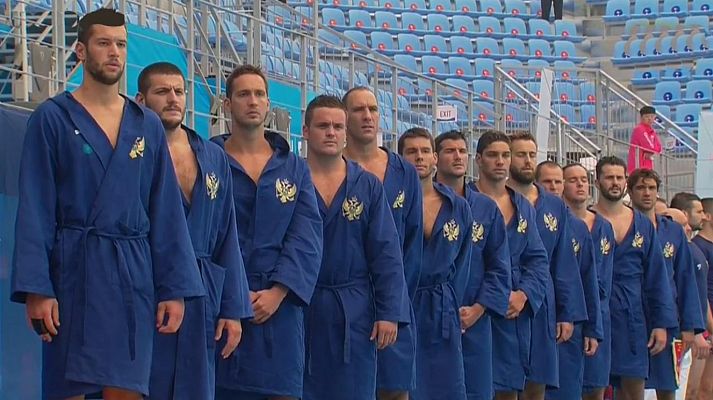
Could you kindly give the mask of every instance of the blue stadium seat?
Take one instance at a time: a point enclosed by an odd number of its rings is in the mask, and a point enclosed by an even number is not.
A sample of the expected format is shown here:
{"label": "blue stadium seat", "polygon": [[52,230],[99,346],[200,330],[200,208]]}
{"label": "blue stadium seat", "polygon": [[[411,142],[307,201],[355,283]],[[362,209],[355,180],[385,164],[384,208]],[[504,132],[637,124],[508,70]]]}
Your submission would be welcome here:
{"label": "blue stadium seat", "polygon": [[528,45],[530,52],[531,58],[542,59],[548,61],[552,58],[552,53],[549,42],[543,39],[528,39]]}
{"label": "blue stadium seat", "polygon": [[656,38],[652,38],[642,41],[642,45],[643,49],[640,49],[640,54],[637,62],[648,62],[664,60],[673,57],[673,53],[667,52],[666,45],[663,41],[670,37],[665,37],[660,41]]}
{"label": "blue stadium seat", "polygon": [[650,28],[650,24],[648,19],[642,18],[633,18],[627,20],[625,24],[624,30],[624,34],[622,36],[623,39],[628,39],[631,35],[635,35],[638,37],[642,37],[648,32]]}
{"label": "blue stadium seat", "polygon": [[615,43],[612,59],[611,58],[613,65],[625,64],[629,64],[633,63],[632,57],[632,53],[636,55],[637,48],[632,49],[630,46],[627,50],[627,40],[622,40]]}
{"label": "blue stadium seat", "polygon": [[401,51],[395,46],[393,37],[390,33],[386,32],[374,32],[370,34],[371,44],[371,49],[385,55],[390,56],[395,55]]}
{"label": "blue stadium seat", "polygon": [[555,82],[554,89],[552,95],[552,99],[554,102],[566,104],[572,104],[578,100],[578,97],[575,92],[575,88],[573,84],[568,82]]}
{"label": "blue stadium seat", "polygon": [[705,58],[696,60],[694,71],[692,78],[697,79],[713,79],[713,58]]}
{"label": "blue stadium seat", "polygon": [[694,58],[702,56],[707,56],[709,53],[704,32],[691,35],[686,34],[679,36],[675,44],[676,50],[679,53],[677,57]]}
{"label": "blue stadium seat", "polygon": [[[407,100],[408,97],[416,94],[417,90],[417,86],[409,78],[400,77],[397,81],[397,93],[399,94],[399,98]],[[408,109],[409,107],[405,107]]]}
{"label": "blue stadium seat", "polygon": [[528,77],[528,71],[523,67],[523,63],[519,60],[510,58],[506,58],[501,61],[500,66],[503,71],[511,77],[515,79],[523,79]]}
{"label": "blue stadium seat", "polygon": [[349,21],[349,25],[352,29],[356,29],[361,30],[365,32],[371,32],[375,30],[374,23],[369,12],[365,10],[359,9],[353,9],[348,11]]}
{"label": "blue stadium seat", "polygon": [[424,35],[429,33],[427,29],[422,15],[416,13],[410,12],[406,12],[401,14],[401,25],[403,30],[419,35]]}
{"label": "blue stadium seat", "polygon": [[584,37],[577,34],[576,26],[574,22],[569,20],[556,20],[554,23],[555,31],[555,35],[563,38],[566,40],[578,43],[583,41]]}
{"label": "blue stadium seat", "polygon": [[406,69],[410,71],[419,71],[420,69],[417,64],[416,58],[412,55],[406,54],[396,54],[394,57],[394,61]]}
{"label": "blue stadium seat", "polygon": [[320,43],[319,50],[321,54],[338,54],[342,53],[341,46],[342,48],[343,44],[338,36],[326,30],[320,29],[318,32],[318,38],[330,44],[326,45]]}
{"label": "blue stadium seat", "polygon": [[500,19],[492,16],[479,16],[478,19],[478,25],[480,33],[487,37],[490,37],[498,39],[504,38],[506,35],[503,30]]}
{"label": "blue stadium seat", "polygon": [[693,0],[689,14],[692,15],[709,15],[707,16],[713,15],[713,0]]}
{"label": "blue stadium seat", "polygon": [[473,18],[467,15],[456,15],[452,17],[453,31],[461,35],[472,37],[479,37],[483,35],[480,30],[476,28],[475,23]]}
{"label": "blue stadium seat", "polygon": [[456,56],[452,56],[448,58],[448,67],[449,73],[453,76],[457,78],[468,80],[478,79],[477,78],[469,59],[464,57]]}
{"label": "blue stadium seat", "polygon": [[656,84],[655,88],[654,97],[652,102],[654,105],[663,104],[663,105],[670,104],[676,104],[680,103],[681,99],[681,86],[679,82],[675,81],[664,81]]}
{"label": "blue stadium seat", "polygon": [[675,80],[681,82],[687,81],[691,79],[691,71],[689,67],[673,66],[675,67],[668,67],[663,70],[660,77],[661,80]]}
{"label": "blue stadium seat", "polygon": [[508,15],[503,12],[503,6],[500,0],[480,0],[480,8],[478,13],[479,15],[499,17],[499,18],[503,18]]}
{"label": "blue stadium seat", "polygon": [[506,38],[502,40],[503,48],[503,54],[510,58],[515,58],[522,61],[529,59],[529,55],[525,49],[525,43],[521,39],[515,38]]}
{"label": "blue stadium seat", "polygon": [[542,69],[550,67],[550,65],[548,61],[541,59],[530,59],[527,64],[528,68],[528,73],[529,79],[533,79],[538,81],[541,79],[541,75]]}
{"label": "blue stadium seat", "polygon": [[596,115],[596,109],[595,105],[591,104],[586,104],[579,107],[580,115],[579,122],[575,124],[579,128],[588,130],[595,129],[597,124]]}
{"label": "blue stadium seat", "polygon": [[676,107],[676,114],[674,122],[683,127],[696,127],[698,123],[702,109],[701,104],[682,104]]}
{"label": "blue stadium seat", "polygon": [[683,17],[688,14],[688,0],[663,0],[663,8],[661,14],[663,16],[670,16]]}
{"label": "blue stadium seat", "polygon": [[479,127],[492,127],[494,123],[495,118],[495,114],[494,105],[491,103],[483,101],[472,102],[474,106],[473,111],[475,119],[473,121],[474,124]]}
{"label": "blue stadium seat", "polygon": [[527,90],[530,92],[539,100],[540,96],[541,82],[537,81],[530,81],[525,84]]}
{"label": "blue stadium seat", "polygon": [[596,100],[597,98],[596,93],[595,86],[594,82],[588,82],[583,82],[579,84],[579,94],[580,92],[579,101],[580,104],[589,104],[591,105],[596,104]]}
{"label": "blue stadium seat", "polygon": [[691,80],[686,85],[686,89],[685,93],[684,102],[689,103],[710,103],[712,98],[713,98],[712,87],[711,88],[712,82],[709,80]]}
{"label": "blue stadium seat", "polygon": [[629,0],[608,0],[606,7],[605,15],[602,17],[605,23],[619,22],[627,20],[631,14],[630,8],[630,4]]}
{"label": "blue stadium seat", "polygon": [[445,15],[450,15],[454,13],[452,4],[451,0],[429,0],[429,10]]}
{"label": "blue stadium seat", "polygon": [[377,11],[374,15],[375,22],[375,26],[384,31],[393,33],[394,34],[403,33],[405,32],[398,21],[396,14],[389,11]]}
{"label": "blue stadium seat", "polygon": [[427,22],[428,28],[430,32],[446,36],[450,36],[453,34],[449,20],[447,16],[443,14],[432,14],[427,14]]}
{"label": "blue stadium seat", "polygon": [[478,9],[475,0],[455,0],[455,10],[463,14],[469,15],[472,17],[478,15]]}
{"label": "blue stadium seat", "polygon": [[414,12],[416,12],[424,14],[428,13],[428,10],[426,5],[425,0],[404,0],[404,8]]}
{"label": "blue stadium seat", "polygon": [[556,112],[564,121],[568,123],[573,124],[577,122],[575,111],[572,105],[560,103],[557,103],[552,105],[552,110]]}
{"label": "blue stadium seat", "polygon": [[654,23],[653,32],[659,34],[668,31],[676,31],[680,26],[678,17],[674,16],[667,16],[665,17],[659,17],[655,19]]}
{"label": "blue stadium seat", "polygon": [[[361,9],[371,13],[379,10],[384,8],[377,0],[353,0],[351,6],[342,5],[342,8],[348,9],[352,8]],[[348,0],[345,0],[344,3],[348,3]]]}
{"label": "blue stadium seat", "polygon": [[555,74],[556,79],[564,81],[576,82],[578,81],[577,70],[576,66],[573,62],[565,60],[557,60],[553,63],[553,67]]}
{"label": "blue stadium seat", "polygon": [[674,121],[675,117],[674,113],[669,106],[663,105],[657,105],[656,108],[656,115],[655,119],[658,123],[662,123],[662,118],[661,120],[660,115],[662,115],[669,119],[669,120]]}
{"label": "blue stadium seat", "polygon": [[494,75],[495,65],[495,60],[487,58],[475,58],[475,72],[477,79],[492,79]]}
{"label": "blue stadium seat", "polygon": [[424,51],[420,41],[419,37],[411,33],[405,34],[402,33],[397,35],[398,48],[404,52],[411,55],[418,56],[423,55],[429,53]]}
{"label": "blue stadium seat", "polygon": [[451,48],[451,52],[460,55],[468,57],[472,57],[476,54],[474,48],[473,44],[470,38],[462,36],[452,36],[450,39]]}
{"label": "blue stadium seat", "polygon": [[528,21],[529,29],[529,38],[536,39],[543,39],[549,41],[559,40],[559,37],[555,35],[553,29],[552,24],[548,21],[541,19],[532,19]]}
{"label": "blue stadium seat", "polygon": [[660,71],[653,69],[644,69],[640,70],[635,70],[634,75],[631,80],[632,85],[640,87],[652,85],[659,81]]}
{"label": "blue stadium seat", "polygon": [[505,13],[518,18],[529,19],[535,16],[530,14],[524,1],[522,0],[505,0],[504,4],[505,8]]}
{"label": "blue stadium seat", "polygon": [[491,38],[477,38],[475,42],[476,46],[476,54],[480,57],[485,57],[497,59],[501,58],[503,55],[500,50],[498,43],[495,39]]}
{"label": "blue stadium seat", "polygon": [[527,28],[524,19],[512,17],[508,17],[503,20],[504,35],[508,36],[513,37],[521,39],[528,39],[530,38],[527,32]]}
{"label": "blue stadium seat", "polygon": [[631,16],[635,18],[656,18],[659,14],[659,5],[658,0],[635,0],[634,7],[634,11]]}
{"label": "blue stadium seat", "polygon": [[448,45],[444,36],[432,35],[428,34],[423,37],[424,43],[424,50],[429,53],[433,55],[439,55],[440,57],[444,57],[448,56]]}
{"label": "blue stadium seat", "polygon": [[708,16],[702,15],[697,15],[693,16],[688,16],[685,20],[683,26],[688,29],[690,29],[694,27],[698,27],[699,29],[707,34],[710,34],[710,25]]}
{"label": "blue stadium seat", "polygon": [[568,41],[558,40],[554,42],[554,57],[559,58],[563,60],[567,60],[571,61],[575,63],[579,63],[583,62],[587,58],[583,57],[578,57],[576,54],[576,48],[574,43]]}
{"label": "blue stadium seat", "polygon": [[505,122],[507,127],[511,127],[523,129],[527,128],[529,125],[529,121],[530,115],[527,110],[520,106],[519,105],[505,104],[504,109],[505,118]]}
{"label": "blue stadium seat", "polygon": [[460,100],[463,101],[467,100],[467,92],[471,91],[468,82],[462,79],[458,78],[448,78],[444,80],[448,84],[456,87],[455,89],[451,88],[447,88],[447,93],[452,92],[454,96],[445,96],[447,97],[451,97],[456,100]]}

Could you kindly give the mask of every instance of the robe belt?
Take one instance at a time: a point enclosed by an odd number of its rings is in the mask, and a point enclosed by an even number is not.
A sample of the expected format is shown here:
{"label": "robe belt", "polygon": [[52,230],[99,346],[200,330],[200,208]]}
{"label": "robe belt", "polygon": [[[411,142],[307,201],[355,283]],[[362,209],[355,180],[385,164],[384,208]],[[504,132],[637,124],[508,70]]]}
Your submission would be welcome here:
{"label": "robe belt", "polygon": [[[454,299],[456,299],[455,293],[449,281],[445,281],[429,285],[421,285],[417,288],[417,292],[427,291],[430,292],[440,292],[441,296],[441,335],[442,339],[447,340],[449,339],[451,330],[448,322],[448,318],[451,314],[448,309],[450,306],[446,295],[447,291],[451,293]],[[438,306],[438,301],[435,296],[432,295],[432,309],[436,310]]]}
{"label": "robe belt", "polygon": [[[265,346],[266,353],[268,358],[272,358],[273,352],[273,327],[271,321],[268,320],[258,326],[262,327],[263,335],[263,339]],[[258,289],[254,290],[251,288],[250,290],[255,292],[267,289],[270,284],[269,273],[267,272],[254,272],[246,274],[250,284],[255,281],[256,278]],[[279,312],[279,306],[277,312]]]}
{"label": "robe belt", "polygon": [[83,299],[80,303],[82,307],[81,311],[82,319],[81,342],[84,346],[86,334],[85,329],[87,323],[86,319],[87,301],[88,296],[87,292],[88,288],[88,237],[91,235],[102,238],[111,239],[116,251],[118,260],[120,287],[123,299],[128,326],[128,341],[131,360],[135,360],[136,347],[135,343],[136,329],[136,315],[133,296],[133,283],[124,254],[118,243],[119,240],[137,240],[147,238],[148,232],[139,232],[132,234],[121,234],[102,231],[98,228],[94,226],[70,225],[61,225],[59,229],[64,229],[78,231],[81,233],[81,245],[83,249],[83,261],[80,265],[80,269],[83,276],[84,286]]}

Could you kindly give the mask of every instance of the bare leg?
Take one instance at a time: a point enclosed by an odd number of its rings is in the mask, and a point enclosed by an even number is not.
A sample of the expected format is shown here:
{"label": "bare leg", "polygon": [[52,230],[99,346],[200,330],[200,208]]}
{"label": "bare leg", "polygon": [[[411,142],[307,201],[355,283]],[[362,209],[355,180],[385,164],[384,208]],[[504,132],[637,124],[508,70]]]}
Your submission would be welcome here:
{"label": "bare leg", "polygon": [[700,360],[693,358],[691,366],[689,373],[687,386],[685,400],[696,400],[701,379],[702,375],[706,362],[705,360]]}
{"label": "bare leg", "polygon": [[607,388],[599,388],[594,390],[588,393],[584,394],[583,393],[582,400],[603,400],[606,389]]}
{"label": "bare leg", "polygon": [[620,387],[616,389],[616,396],[617,400],[644,400],[644,380],[639,378],[633,378],[621,377]]}
{"label": "bare leg", "polygon": [[697,400],[713,400],[713,358],[709,357],[706,361],[702,376],[700,382],[698,392],[698,396]]}
{"label": "bare leg", "polygon": [[103,392],[103,400],[143,400],[143,396],[139,393],[123,389],[115,388],[104,388],[102,392]]}
{"label": "bare leg", "polygon": [[656,392],[657,400],[675,400],[675,392],[671,391],[663,390],[656,390]]}
{"label": "bare leg", "polygon": [[496,392],[495,396],[495,400],[517,400],[517,392],[511,391],[506,392],[502,391],[504,392]]}
{"label": "bare leg", "polygon": [[408,392],[397,391],[379,390],[377,396],[377,400],[408,400],[409,396]]}
{"label": "bare leg", "polygon": [[524,392],[520,396],[521,400],[544,400],[545,392],[545,385],[532,382],[527,382]]}

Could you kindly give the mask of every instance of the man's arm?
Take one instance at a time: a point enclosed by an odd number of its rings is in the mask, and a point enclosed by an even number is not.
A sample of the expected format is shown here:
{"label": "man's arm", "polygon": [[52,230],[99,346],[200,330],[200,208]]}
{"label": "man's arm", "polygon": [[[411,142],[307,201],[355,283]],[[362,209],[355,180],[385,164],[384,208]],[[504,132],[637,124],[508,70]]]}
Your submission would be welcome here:
{"label": "man's arm", "polygon": [[518,286],[513,288],[514,293],[522,292],[526,296],[526,300],[533,315],[537,312],[543,302],[549,276],[549,269],[547,253],[536,227],[536,214],[534,209],[530,205],[523,202],[523,207],[521,213],[527,222],[527,227],[524,233],[525,237],[520,240],[526,240],[526,246],[518,261],[522,268],[521,275]]}
{"label": "man's arm", "polygon": [[410,189],[405,202],[406,215],[403,250],[403,261],[405,278],[410,299],[413,299],[417,287],[421,269],[423,246],[423,219],[422,217],[423,197],[420,184],[417,173],[413,167],[404,161],[406,187]]}
{"label": "man's arm", "polygon": [[505,316],[508,306],[509,295],[512,288],[511,272],[510,249],[508,243],[505,223],[502,214],[495,205],[489,232],[486,233],[485,241],[483,251],[484,275],[482,284],[475,303],[479,304],[491,312],[501,316]]}

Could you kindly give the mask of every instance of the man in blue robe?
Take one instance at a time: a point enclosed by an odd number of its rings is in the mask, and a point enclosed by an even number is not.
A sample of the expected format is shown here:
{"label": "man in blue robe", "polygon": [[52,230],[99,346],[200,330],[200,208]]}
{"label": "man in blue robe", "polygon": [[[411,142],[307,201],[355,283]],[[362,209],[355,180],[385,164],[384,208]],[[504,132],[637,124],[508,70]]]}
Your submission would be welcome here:
{"label": "man in blue robe", "polygon": [[470,184],[472,189],[488,196],[496,202],[505,222],[511,263],[511,290],[506,318],[492,317],[493,341],[493,384],[496,400],[516,400],[518,393],[524,389],[526,376],[530,367],[531,339],[531,325],[532,319],[543,303],[549,277],[548,270],[547,254],[536,228],[536,212],[526,198],[506,185],[511,161],[510,138],[501,131],[486,131],[479,138],[476,151],[476,160],[480,177],[478,181]]}
{"label": "man in blue robe", "polygon": [[[614,236],[612,225],[601,216],[587,209],[590,191],[589,172],[580,164],[570,164],[562,169],[563,190],[562,197],[574,216],[571,221],[577,220],[583,223],[590,235],[594,249],[594,260],[597,294],[599,298],[599,314],[594,310],[588,310],[589,321],[582,326],[582,333],[584,337],[584,346],[577,347],[568,342],[559,345],[560,355],[560,378],[561,384],[559,390],[547,393],[547,399],[552,394],[554,398],[564,399],[566,395],[587,400],[603,400],[605,388],[609,385],[609,377],[611,353],[611,324],[609,308],[609,295],[611,287],[613,260]],[[572,383],[576,372],[579,377],[576,363],[580,358],[583,363],[581,377]],[[583,282],[586,293],[590,279],[585,279],[583,274]],[[547,172],[550,168],[541,171],[543,181]],[[601,325],[601,342],[596,338]],[[587,294],[588,307],[590,303],[591,294]],[[591,322],[591,318],[598,318],[599,322]],[[580,385],[579,390],[574,385]]]}
{"label": "man in blue robe", "polygon": [[[185,215],[201,275],[206,296],[186,301],[183,324],[177,335],[155,335],[154,342],[150,396],[155,399],[208,399],[214,396],[215,342],[225,334],[228,342],[219,352],[224,359],[230,356],[239,343],[242,333],[241,320],[253,317],[248,287],[238,240],[232,192],[232,177],[225,153],[215,144],[203,139],[193,130],[182,125],[186,110],[185,81],[181,71],[173,64],[162,62],[146,66],[139,75],[137,101],[159,114],[165,130],[169,148],[182,196]],[[204,348],[197,343],[207,343]]]}
{"label": "man in blue robe", "polygon": [[228,360],[218,357],[216,369],[216,399],[296,399],[302,396],[305,351],[304,346],[304,307],[308,306],[316,284],[322,257],[322,223],[314,189],[306,162],[290,151],[288,142],[276,133],[264,130],[264,122],[269,110],[267,79],[258,67],[243,65],[235,69],[226,81],[226,98],[223,105],[231,114],[231,133],[213,138],[227,153],[231,169],[238,232],[255,318],[244,325],[241,345]]}
{"label": "man in blue robe", "polygon": [[[582,397],[582,390],[584,366],[584,355],[591,356],[596,353],[599,343],[603,338],[598,278],[596,272],[596,263],[595,248],[589,227],[584,219],[578,218],[573,214],[573,210],[568,207],[571,241],[576,258],[585,295],[588,320],[574,325],[574,330],[570,340],[559,343],[557,347],[558,351],[559,375],[560,384],[558,389],[548,389],[546,393],[546,399],[578,399]],[[558,164],[552,161],[545,161],[538,164],[535,174],[537,182],[550,193],[561,198],[565,189],[563,170]],[[592,223],[594,214],[585,210],[584,218],[589,216]]]}
{"label": "man in blue robe", "polygon": [[399,323],[409,323],[410,317],[409,308],[403,309],[404,297],[408,297],[404,278],[400,243],[382,184],[374,175],[364,170],[357,163],[341,158],[345,142],[346,110],[340,99],[332,96],[318,96],[309,103],[305,112],[303,135],[308,147],[307,162],[311,172],[324,225],[324,254],[314,295],[305,317],[307,358],[303,400],[335,399],[354,400],[373,400],[376,389],[377,348],[382,349],[396,342]]}
{"label": "man in blue robe", "polygon": [[429,132],[422,128],[412,128],[403,133],[398,142],[398,153],[416,167],[422,185],[423,199],[424,239],[423,264],[414,301],[414,310],[418,332],[417,351],[417,385],[410,397],[416,400],[466,400],[459,310],[462,305],[469,278],[473,220],[467,202],[445,186],[432,180],[437,159],[433,139]]}
{"label": "man in blue robe", "polygon": [[654,226],[643,214],[624,205],[623,201],[626,185],[626,164],[616,156],[607,156],[599,160],[596,167],[596,181],[600,196],[594,210],[610,222],[614,230],[616,241],[610,305],[612,332],[612,355],[610,376],[618,399],[629,400],[640,400],[644,394],[644,383],[649,371],[649,354],[653,356],[662,352],[668,342],[666,329],[678,327],[675,306],[664,259]]}
{"label": "man in blue robe", "polygon": [[123,15],[107,8],[83,16],[79,24],[76,55],[84,65],[83,83],[74,93],[64,92],[41,104],[30,118],[22,156],[11,300],[26,303],[28,318],[43,339],[43,398],[71,398],[102,391],[105,399],[139,399],[148,394],[153,338],[156,328],[161,334],[175,333],[181,324],[184,310],[183,298],[204,295],[180,202],[180,195],[161,123],[156,114],[119,94],[119,83],[126,61],[127,36]]}
{"label": "man in blue robe", "polygon": [[[399,155],[384,147],[378,145],[379,123],[379,110],[376,97],[370,89],[365,87],[356,87],[348,91],[342,99],[347,109],[347,145],[344,150],[344,157],[357,163],[367,171],[375,175],[382,183],[398,231],[403,257],[404,271],[409,297],[403,306],[408,308],[413,319],[412,301],[417,287],[422,260],[423,243],[422,196],[420,183],[414,167]],[[380,350],[378,354],[377,386],[379,400],[407,400],[409,391],[416,387],[416,324],[412,323],[401,328],[395,344]]]}
{"label": "man in blue robe", "polygon": [[527,132],[511,135],[511,149],[512,159],[508,185],[526,197],[536,209],[536,226],[548,254],[549,270],[551,276],[544,301],[544,307],[535,315],[532,326],[532,339],[531,362],[523,399],[528,400],[543,400],[546,387],[559,388],[559,376],[557,344],[568,341],[573,333],[575,323],[587,320],[587,311],[583,288],[575,254],[572,246],[568,212],[564,202],[557,197],[548,193],[541,187],[535,184],[535,170],[537,154],[537,147],[534,137]]}
{"label": "man in blue robe", "polygon": [[655,171],[648,169],[635,169],[628,178],[627,184],[632,206],[651,220],[655,227],[666,265],[668,279],[672,292],[672,299],[676,305],[678,325],[668,331],[668,339],[665,349],[660,353],[649,358],[649,375],[645,386],[649,389],[656,389],[657,397],[662,400],[673,400],[678,386],[678,374],[675,369],[672,341],[680,337],[685,351],[693,345],[695,334],[704,332],[704,324],[700,310],[700,302],[698,298],[694,267],[686,236],[681,226],[670,218],[655,214],[654,208],[661,180]]}
{"label": "man in blue robe", "polygon": [[435,140],[436,152],[438,157],[436,181],[449,187],[459,196],[464,198],[468,201],[473,219],[472,249],[470,265],[470,277],[463,304],[460,310],[464,366],[467,400],[490,400],[494,397],[492,367],[492,338],[491,315],[503,318],[507,311],[511,285],[510,251],[508,246],[504,220],[495,202],[488,197],[475,191],[465,183],[466,168],[469,158],[466,138],[460,131],[450,131],[437,136]]}

